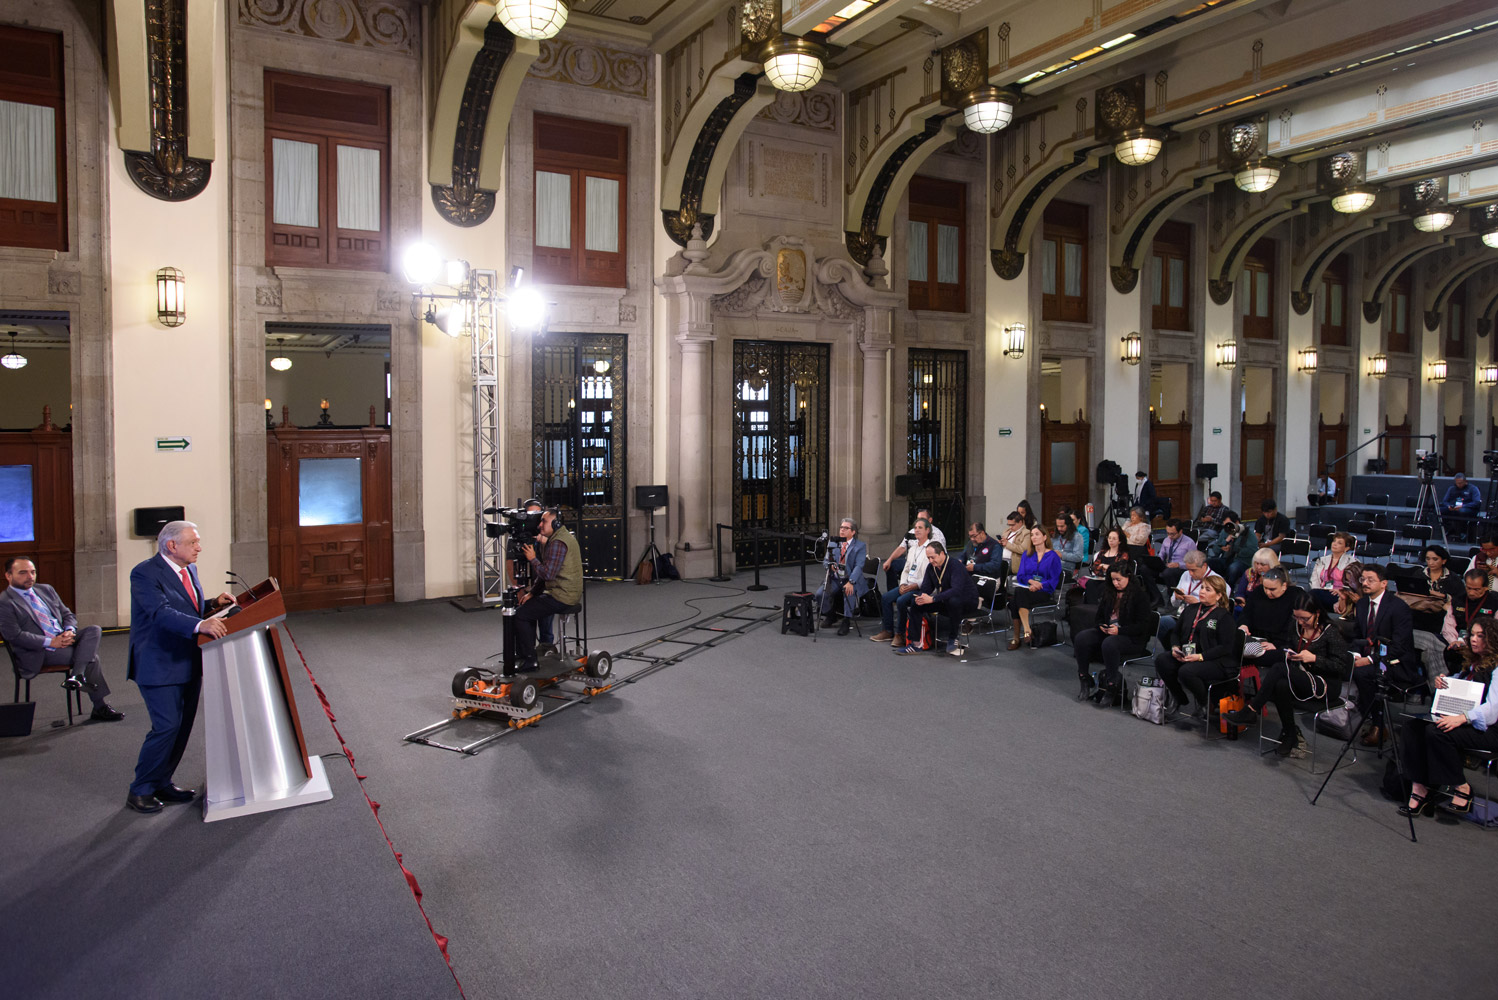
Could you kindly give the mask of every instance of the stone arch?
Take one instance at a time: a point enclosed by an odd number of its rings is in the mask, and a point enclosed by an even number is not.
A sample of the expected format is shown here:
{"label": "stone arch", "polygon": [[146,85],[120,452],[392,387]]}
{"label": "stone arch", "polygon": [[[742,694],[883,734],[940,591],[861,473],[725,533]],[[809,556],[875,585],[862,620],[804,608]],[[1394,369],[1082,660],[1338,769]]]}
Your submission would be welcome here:
{"label": "stone arch", "polygon": [[[1484,253],[1485,247],[1474,235],[1452,241],[1458,244],[1458,253],[1456,259],[1443,268],[1427,276],[1425,293],[1422,311],[1426,330],[1435,330],[1439,325],[1447,304],[1458,287],[1472,275],[1493,262],[1492,257]],[[1476,249],[1476,253],[1469,257],[1461,250]]]}
{"label": "stone arch", "polygon": [[1017,278],[1023,270],[1025,249],[1042,217],[1045,207],[1070,181],[1096,167],[1108,151],[1107,147],[1086,147],[1078,142],[1067,152],[1058,152],[1056,165],[1047,170],[1035,170],[1020,181],[995,216],[990,233],[990,258],[995,274],[1007,280]]}
{"label": "stone arch", "polygon": [[1419,234],[1415,237],[1397,241],[1381,259],[1370,261],[1365,270],[1363,285],[1363,315],[1368,322],[1376,321],[1381,313],[1383,301],[1393,283],[1403,271],[1417,260],[1440,249],[1447,244],[1448,237],[1440,234]]}
{"label": "stone arch", "polygon": [[[860,174],[848,196],[845,215],[846,240],[851,256],[861,264],[867,264],[878,244],[881,251],[890,232],[899,203],[914,174],[929,157],[956,137],[962,120],[954,114],[932,113],[933,107],[905,116],[897,133],[889,138]],[[940,113],[940,105],[933,108]],[[897,142],[902,133],[905,137]]]}
{"label": "stone arch", "polygon": [[1332,226],[1301,253],[1292,265],[1291,276],[1291,306],[1302,316],[1308,312],[1323,274],[1335,258],[1372,234],[1386,230],[1393,218],[1379,219],[1362,215],[1349,217],[1341,226]]}

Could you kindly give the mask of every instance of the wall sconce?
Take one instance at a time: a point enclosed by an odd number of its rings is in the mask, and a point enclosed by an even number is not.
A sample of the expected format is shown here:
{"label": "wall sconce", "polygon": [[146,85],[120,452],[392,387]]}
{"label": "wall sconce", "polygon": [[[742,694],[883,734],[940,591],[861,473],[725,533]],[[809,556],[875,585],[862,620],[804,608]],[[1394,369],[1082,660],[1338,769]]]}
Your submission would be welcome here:
{"label": "wall sconce", "polygon": [[1388,359],[1386,354],[1382,353],[1378,353],[1368,358],[1368,374],[1375,378],[1382,379],[1387,375],[1388,367]]}
{"label": "wall sconce", "polygon": [[1121,360],[1132,367],[1140,364],[1142,356],[1142,338],[1137,331],[1121,337],[1122,351]]}
{"label": "wall sconce", "polygon": [[1446,359],[1438,359],[1430,363],[1429,368],[1428,381],[1436,383],[1442,383],[1446,380],[1448,372],[1448,367]]}
{"label": "wall sconce", "polygon": [[156,272],[157,299],[157,318],[165,327],[176,327],[182,325],[186,318],[185,295],[185,276],[181,270],[171,267],[163,267]]}
{"label": "wall sconce", "polygon": [[1297,370],[1304,373],[1313,374],[1318,370],[1318,352],[1316,348],[1312,347],[1299,350],[1299,362]]}
{"label": "wall sconce", "polygon": [[1216,367],[1225,368],[1231,370],[1235,368],[1238,360],[1238,344],[1236,340],[1232,340],[1220,343],[1216,347]]}
{"label": "wall sconce", "polygon": [[266,398],[264,402],[266,429],[274,429],[273,405],[271,398]]}
{"label": "wall sconce", "polygon": [[1498,384],[1498,364],[1490,363],[1486,363],[1479,366],[1478,371],[1478,385],[1491,388]]}
{"label": "wall sconce", "polygon": [[1026,325],[1022,323],[1017,323],[1004,328],[1004,344],[1003,353],[1004,357],[1022,358],[1026,347]]}

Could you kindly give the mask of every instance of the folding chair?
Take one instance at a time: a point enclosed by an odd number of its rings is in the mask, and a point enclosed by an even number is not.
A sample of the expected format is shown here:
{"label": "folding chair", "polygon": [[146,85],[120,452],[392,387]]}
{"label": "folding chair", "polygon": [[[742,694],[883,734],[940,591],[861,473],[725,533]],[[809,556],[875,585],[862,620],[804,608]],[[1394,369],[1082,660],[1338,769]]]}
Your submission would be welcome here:
{"label": "folding chair", "polygon": [[1036,616],[1047,616],[1058,624],[1058,635],[1060,623],[1064,620],[1064,604],[1065,596],[1071,585],[1072,579],[1070,571],[1063,570],[1055,594],[1055,600],[1053,604],[1032,608],[1030,618],[1032,626],[1039,620]]}
{"label": "folding chair", "polygon": [[[1301,699],[1297,697],[1295,704],[1298,710],[1301,706],[1308,706],[1319,703],[1322,707],[1315,713],[1318,718],[1324,711],[1329,711],[1332,705],[1332,695],[1331,686],[1328,682],[1322,698]],[[1270,751],[1263,749],[1266,743],[1278,748],[1282,740],[1269,738],[1264,735],[1263,712],[1259,712],[1258,731],[1259,752],[1262,756]],[[1282,727],[1287,720],[1281,720]],[[1293,724],[1294,720],[1288,720]],[[1294,688],[1292,683],[1292,693]]]}
{"label": "folding chair", "polygon": [[1336,533],[1336,525],[1320,522],[1309,526],[1304,533],[1310,542],[1312,553],[1323,553],[1328,549],[1332,535]]}
{"label": "folding chair", "polygon": [[1394,530],[1383,528],[1370,528],[1367,532],[1366,541],[1359,555],[1364,562],[1373,559],[1392,559],[1396,536]]}
{"label": "folding chair", "polygon": [[995,644],[995,657],[999,651],[998,635],[1008,629],[995,629],[996,617],[1002,609],[997,606],[999,597],[1003,592],[998,578],[978,574],[975,579],[980,598],[978,613],[963,619],[960,623],[956,640],[966,659],[969,651],[971,635],[976,634],[993,635]]}
{"label": "folding chair", "polygon": [[[1161,617],[1161,612],[1153,610],[1149,612],[1151,623],[1149,635],[1145,644],[1145,650],[1143,654],[1125,659],[1120,666],[1122,700],[1119,707],[1130,711],[1132,707],[1127,677],[1123,675],[1123,670],[1133,664],[1144,661],[1152,663],[1154,654],[1150,649],[1150,641],[1154,639],[1158,633]],[[1096,670],[1091,673],[1096,686],[1100,670]]]}
{"label": "folding chair", "polygon": [[1356,541],[1361,545],[1366,541],[1367,532],[1377,527],[1372,519],[1354,518],[1349,520],[1348,525],[1348,529],[1349,533],[1353,534]]}
{"label": "folding chair", "polygon": [[[1435,529],[1428,525],[1411,523],[1403,526],[1399,530],[1400,537],[1415,543],[1417,547],[1412,550],[1407,549],[1404,554],[1408,555],[1412,552],[1417,553],[1428,545]],[[1412,558],[1410,562],[1416,562],[1419,558]]]}
{"label": "folding chair", "polygon": [[1309,564],[1310,542],[1304,539],[1285,539],[1280,546],[1280,564],[1293,579],[1297,571],[1308,577],[1309,573]]}
{"label": "folding chair", "polygon": [[[13,646],[8,642],[4,644],[12,663],[15,679],[14,702],[31,701],[30,685],[33,678],[22,677],[20,665]],[[81,717],[83,713],[81,702],[81,690],[77,688],[68,688],[64,682],[65,699],[68,715],[68,725],[72,726],[75,713]],[[71,668],[66,664],[44,666],[37,677],[50,673],[66,675]],[[22,694],[23,682],[25,690],[23,699]]]}

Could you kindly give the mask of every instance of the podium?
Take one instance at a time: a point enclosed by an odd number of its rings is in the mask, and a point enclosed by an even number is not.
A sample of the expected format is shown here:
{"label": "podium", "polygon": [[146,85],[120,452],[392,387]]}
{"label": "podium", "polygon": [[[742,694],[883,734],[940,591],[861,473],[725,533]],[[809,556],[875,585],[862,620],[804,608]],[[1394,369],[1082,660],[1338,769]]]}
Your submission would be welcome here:
{"label": "podium", "polygon": [[268,579],[240,595],[224,620],[229,632],[221,638],[198,635],[203,658],[203,703],[207,764],[204,822],[210,822],[332,799],[332,793],[321,758],[309,757],[291,686],[279,630],[274,626],[287,616],[280,588],[274,579]]}

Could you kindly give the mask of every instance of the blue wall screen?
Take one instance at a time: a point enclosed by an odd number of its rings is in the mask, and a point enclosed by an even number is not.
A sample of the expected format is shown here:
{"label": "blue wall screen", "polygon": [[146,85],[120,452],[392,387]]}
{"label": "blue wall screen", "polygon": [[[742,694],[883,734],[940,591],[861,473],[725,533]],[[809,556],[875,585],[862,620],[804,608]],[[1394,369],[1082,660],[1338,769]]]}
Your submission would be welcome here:
{"label": "blue wall screen", "polygon": [[0,466],[0,542],[34,541],[34,524],[32,466],[28,465]]}
{"label": "blue wall screen", "polygon": [[360,458],[329,458],[325,459],[302,459],[299,468],[299,526],[309,526],[362,523],[362,479]]}

